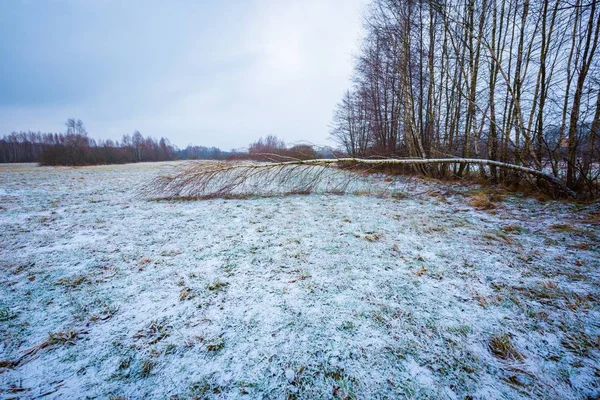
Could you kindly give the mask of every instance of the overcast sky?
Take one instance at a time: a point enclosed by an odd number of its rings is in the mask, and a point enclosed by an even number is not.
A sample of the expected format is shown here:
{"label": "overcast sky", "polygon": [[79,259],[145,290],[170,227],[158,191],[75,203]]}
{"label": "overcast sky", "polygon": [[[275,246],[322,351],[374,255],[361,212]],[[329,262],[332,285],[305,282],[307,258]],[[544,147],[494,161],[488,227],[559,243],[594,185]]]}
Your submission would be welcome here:
{"label": "overcast sky", "polygon": [[349,84],[353,56],[358,48],[365,0],[126,0],[0,0],[0,50],[2,70],[0,74],[0,136],[18,130],[64,131],[64,121],[70,117],[82,119],[92,137],[117,139],[137,129],[144,135],[168,137],[174,144],[183,147],[190,143],[227,149],[245,147],[260,136],[274,133],[289,143],[305,140],[318,144],[326,144],[333,108]]}

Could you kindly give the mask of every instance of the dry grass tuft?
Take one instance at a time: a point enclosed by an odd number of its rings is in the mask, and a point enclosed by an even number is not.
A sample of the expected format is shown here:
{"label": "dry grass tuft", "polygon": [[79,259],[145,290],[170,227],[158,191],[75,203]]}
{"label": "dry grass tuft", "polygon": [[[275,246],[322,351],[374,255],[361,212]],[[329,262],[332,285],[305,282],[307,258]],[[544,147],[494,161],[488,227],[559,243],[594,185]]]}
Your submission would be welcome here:
{"label": "dry grass tuft", "polygon": [[311,273],[305,271],[300,274],[300,275],[289,281],[287,282],[290,283],[294,283],[296,282],[305,280],[311,277]]}
{"label": "dry grass tuft", "polygon": [[76,277],[71,278],[69,277],[63,277],[57,280],[55,284],[60,285],[70,288],[75,288],[83,284],[87,283],[91,283],[88,277],[84,275]]}
{"label": "dry grass tuft", "polygon": [[145,267],[152,261],[149,257],[145,256],[143,257],[141,257],[138,261],[138,272],[140,272],[144,271]]}
{"label": "dry grass tuft", "polygon": [[75,345],[77,340],[79,336],[79,333],[70,329],[69,330],[56,332],[57,333],[49,333],[48,341],[50,345],[65,344],[71,345]]}
{"label": "dry grass tuft", "polygon": [[489,200],[492,202],[502,202],[504,201],[506,196],[498,193],[491,193],[489,196]]}
{"label": "dry grass tuft", "polygon": [[551,231],[558,232],[578,232],[581,231],[577,228],[571,225],[567,224],[554,224],[549,227]]}
{"label": "dry grass tuft", "polygon": [[493,209],[497,206],[492,202],[488,196],[482,193],[480,193],[473,196],[469,199],[469,204],[473,207],[480,209],[484,209],[486,210]]}
{"label": "dry grass tuft", "polygon": [[594,297],[589,294],[585,295],[576,295],[572,296],[566,300],[565,306],[569,309],[573,311],[588,310],[593,307],[594,301],[595,301]]}
{"label": "dry grass tuft", "polygon": [[391,197],[396,200],[400,200],[404,199],[408,197],[407,194],[406,194],[402,192],[395,192],[391,194]]}
{"label": "dry grass tuft", "polygon": [[560,301],[567,298],[568,294],[561,290],[559,288],[557,283],[550,281],[543,281],[537,286],[511,286],[510,291],[515,294],[517,293],[521,295],[526,299],[532,300],[547,305],[560,306]]}
{"label": "dry grass tuft", "polygon": [[524,231],[524,228],[518,225],[508,225],[503,227],[502,226],[501,230],[506,233],[520,234],[521,233]]}
{"label": "dry grass tuft", "polygon": [[513,239],[512,239],[501,231],[494,232],[495,235],[489,234],[485,234],[482,236],[486,239],[491,240],[501,240],[507,243],[513,243]]}
{"label": "dry grass tuft", "polygon": [[558,283],[551,281],[544,281],[539,284],[544,288],[550,290],[554,290],[558,288]]}
{"label": "dry grass tuft", "polygon": [[426,193],[430,196],[438,199],[442,202],[448,204],[449,202],[446,197],[446,194],[443,193],[438,190],[428,190]]}
{"label": "dry grass tuft", "polygon": [[594,211],[596,212],[592,212],[588,213],[587,218],[578,221],[585,224],[600,225],[600,211]]}
{"label": "dry grass tuft", "polygon": [[594,246],[589,243],[581,242],[583,243],[571,244],[573,245],[568,245],[569,248],[580,250],[592,250]]}
{"label": "dry grass tuft", "polygon": [[133,336],[135,340],[140,340],[144,338],[149,340],[145,344],[150,345],[155,344],[169,336],[169,329],[172,327],[168,325],[161,321],[152,321],[148,326],[140,330]]}
{"label": "dry grass tuft", "polygon": [[143,266],[149,264],[151,261],[152,260],[148,257],[146,256],[142,256],[138,261],[139,266]]}
{"label": "dry grass tuft", "polygon": [[583,332],[572,332],[565,335],[561,341],[561,344],[568,350],[580,356],[586,356],[591,349],[600,349],[600,336],[598,336],[594,339],[582,331]]}
{"label": "dry grass tuft", "polygon": [[489,302],[487,297],[483,295],[479,294],[475,294],[473,297],[478,303],[481,307],[485,308],[487,307]]}
{"label": "dry grass tuft", "polygon": [[206,344],[206,350],[210,352],[218,352],[224,348],[225,346],[225,342],[221,339],[219,339],[212,342]]}
{"label": "dry grass tuft", "polygon": [[382,237],[384,235],[380,234],[371,232],[367,232],[369,233],[363,237],[368,241],[371,242],[379,241]]}
{"label": "dry grass tuft", "polygon": [[182,301],[193,299],[195,296],[191,288],[187,287],[185,287],[180,291],[179,300]]}
{"label": "dry grass tuft", "polygon": [[206,288],[211,291],[220,291],[225,289],[229,284],[226,282],[221,281],[217,279],[214,282],[207,285]]}
{"label": "dry grass tuft", "polygon": [[535,197],[539,202],[544,203],[548,202],[548,201],[552,200],[552,197],[551,197],[546,194],[542,192],[536,192]]}
{"label": "dry grass tuft", "polygon": [[508,334],[504,334],[493,336],[490,340],[488,346],[493,355],[503,360],[508,361],[523,361],[524,357],[516,348],[512,343],[511,338]]}
{"label": "dry grass tuft", "polygon": [[14,368],[22,363],[31,359],[36,356],[39,351],[56,345],[75,345],[81,334],[88,333],[84,331],[78,332],[71,329],[64,331],[59,331],[55,333],[50,332],[48,335],[48,339],[26,350],[19,358],[12,360],[0,360],[0,368]]}
{"label": "dry grass tuft", "polygon": [[148,377],[154,368],[156,364],[156,363],[150,360],[144,360],[141,367],[140,374],[141,377],[144,378]]}

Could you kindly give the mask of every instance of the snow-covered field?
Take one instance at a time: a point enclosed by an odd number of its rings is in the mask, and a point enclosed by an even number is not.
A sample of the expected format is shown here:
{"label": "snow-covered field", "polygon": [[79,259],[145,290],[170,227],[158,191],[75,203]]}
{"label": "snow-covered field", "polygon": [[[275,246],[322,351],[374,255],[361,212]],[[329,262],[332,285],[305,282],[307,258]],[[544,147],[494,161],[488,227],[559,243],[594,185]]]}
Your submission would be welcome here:
{"label": "snow-covered field", "polygon": [[495,195],[494,209],[478,209],[471,205],[476,188],[403,178],[396,183],[405,197],[313,195],[240,200],[148,201],[136,195],[138,186],[162,171],[164,164],[74,168],[49,168],[30,165],[0,165],[0,397],[5,398],[111,398],[446,398],[450,399],[537,398],[597,398],[600,394],[600,207]]}

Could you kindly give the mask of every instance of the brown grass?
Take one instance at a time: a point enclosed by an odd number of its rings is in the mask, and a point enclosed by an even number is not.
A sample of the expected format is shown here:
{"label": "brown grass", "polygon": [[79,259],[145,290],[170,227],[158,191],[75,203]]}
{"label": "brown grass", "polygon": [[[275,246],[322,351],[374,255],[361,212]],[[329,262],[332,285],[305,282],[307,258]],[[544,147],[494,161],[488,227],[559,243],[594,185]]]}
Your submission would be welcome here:
{"label": "brown grass", "polygon": [[587,218],[579,221],[581,223],[587,224],[600,225],[600,211],[596,212],[592,212],[588,213]]}
{"label": "brown grass", "polygon": [[524,356],[516,348],[513,344],[511,338],[508,334],[504,334],[493,336],[490,340],[488,346],[493,355],[503,360],[508,361],[524,361]]}
{"label": "brown grass", "polygon": [[219,339],[217,340],[207,344],[206,346],[206,350],[210,352],[217,352],[223,349],[225,345],[224,341],[221,339]]}
{"label": "brown grass", "polygon": [[133,337],[137,340],[144,338],[148,339],[146,345],[152,345],[168,337],[169,335],[169,330],[170,326],[158,321],[152,321],[148,326],[138,331]]}
{"label": "brown grass", "polygon": [[502,202],[504,201],[506,196],[501,194],[497,193],[494,192],[489,195],[489,200],[492,202]]}
{"label": "brown grass", "polygon": [[206,286],[208,290],[213,291],[219,291],[224,289],[229,285],[227,282],[219,281],[221,280],[217,280],[210,284],[209,284]]}
{"label": "brown grass", "polygon": [[473,207],[480,209],[485,209],[487,210],[495,208],[495,204],[492,202],[488,196],[482,193],[480,193],[473,196],[469,199],[469,204]]}
{"label": "brown grass", "polygon": [[182,289],[179,296],[179,300],[182,301],[193,299],[195,296],[191,288],[187,287],[186,287]]}
{"label": "brown grass", "polygon": [[425,193],[432,197],[434,197],[438,199],[442,202],[448,204],[449,202],[446,197],[447,193],[443,193],[438,190],[429,190]]}
{"label": "brown grass", "polygon": [[420,276],[424,275],[428,270],[428,269],[423,266],[420,269],[415,272],[415,275]]}
{"label": "brown grass", "polygon": [[475,293],[474,298],[478,303],[481,307],[486,308],[488,305],[488,298],[485,296],[480,294],[476,294]]}
{"label": "brown grass", "polygon": [[567,247],[574,249],[581,250],[590,250],[594,247],[592,245],[588,243],[583,242],[581,243],[569,245]]}
{"label": "brown grass", "polygon": [[79,333],[72,330],[68,330],[66,331],[61,331],[54,333],[49,333],[49,338],[48,340],[50,345],[63,344],[75,345],[77,340]]}
{"label": "brown grass", "polygon": [[503,227],[500,229],[506,233],[521,234],[524,230],[521,226],[517,225],[508,225]]}
{"label": "brown grass", "polygon": [[56,281],[56,284],[65,286],[69,288],[75,288],[81,285],[86,283],[90,283],[90,281],[88,277],[84,275],[81,276],[72,278],[66,277],[61,278]]}
{"label": "brown grass", "polygon": [[405,193],[401,192],[395,192],[391,194],[391,197],[396,200],[399,200],[404,199],[408,197]]}
{"label": "brown grass", "polygon": [[364,237],[367,241],[372,242],[378,241],[382,238],[382,234],[374,233],[370,233],[366,235]]}
{"label": "brown grass", "polygon": [[141,266],[143,266],[151,262],[151,259],[149,257],[145,256],[144,256],[139,259],[138,264]]}
{"label": "brown grass", "polygon": [[555,232],[580,232],[581,230],[571,225],[562,223],[564,224],[556,224],[550,225],[549,229]]}
{"label": "brown grass", "polygon": [[558,283],[551,281],[544,281],[539,284],[544,288],[550,290],[556,290],[558,287]]}
{"label": "brown grass", "polygon": [[0,360],[0,368],[14,368],[23,362],[31,359],[41,350],[57,345],[75,345],[77,340],[81,336],[79,334],[88,333],[84,331],[78,332],[70,329],[65,331],[59,331],[54,333],[50,332],[48,335],[48,339],[26,350],[19,358],[12,360]]}
{"label": "brown grass", "polygon": [[568,350],[578,355],[583,356],[587,355],[591,349],[600,349],[600,336],[596,336],[595,340],[584,332],[572,332],[565,335],[561,341],[561,344]]}
{"label": "brown grass", "polygon": [[144,360],[140,371],[140,377],[145,378],[149,376],[156,364],[156,363],[150,360]]}

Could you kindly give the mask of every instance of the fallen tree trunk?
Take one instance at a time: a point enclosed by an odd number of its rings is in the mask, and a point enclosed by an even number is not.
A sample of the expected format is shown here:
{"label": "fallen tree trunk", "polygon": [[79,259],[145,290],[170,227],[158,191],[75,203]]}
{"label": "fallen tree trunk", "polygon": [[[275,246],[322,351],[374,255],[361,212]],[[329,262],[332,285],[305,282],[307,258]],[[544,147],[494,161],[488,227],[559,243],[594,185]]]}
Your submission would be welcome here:
{"label": "fallen tree trunk", "polygon": [[[227,197],[247,182],[251,182],[259,188],[266,184],[293,184],[294,180],[302,176],[303,183],[297,185],[289,192],[309,192],[316,182],[323,178],[324,167],[343,164],[369,165],[373,166],[384,165],[415,165],[438,164],[471,164],[492,166],[518,172],[545,180],[555,185],[571,197],[577,197],[576,193],[570,189],[559,179],[542,171],[522,166],[491,160],[467,158],[411,159],[368,159],[347,157],[349,158],[294,160],[264,163],[206,163],[202,162],[184,165],[173,176],[162,176],[155,178],[145,192],[156,197],[165,198]],[[321,167],[317,171],[312,167]]]}
{"label": "fallen tree trunk", "polygon": [[424,159],[372,159],[350,158],[342,158],[338,159],[332,159],[296,161],[289,161],[290,164],[312,163],[319,164],[324,164],[346,162],[361,164],[375,164],[382,165],[389,164],[396,165],[401,164],[412,165],[435,164],[472,164],[492,166],[520,172],[544,179],[556,185],[572,197],[576,197],[576,193],[567,187],[565,183],[552,175],[539,170],[517,165],[492,160],[482,159],[460,158]]}

